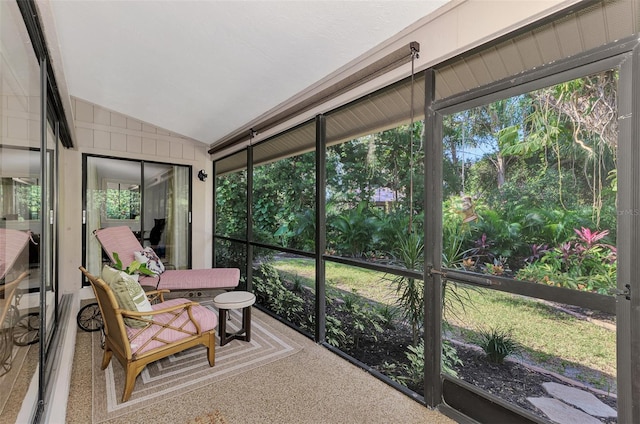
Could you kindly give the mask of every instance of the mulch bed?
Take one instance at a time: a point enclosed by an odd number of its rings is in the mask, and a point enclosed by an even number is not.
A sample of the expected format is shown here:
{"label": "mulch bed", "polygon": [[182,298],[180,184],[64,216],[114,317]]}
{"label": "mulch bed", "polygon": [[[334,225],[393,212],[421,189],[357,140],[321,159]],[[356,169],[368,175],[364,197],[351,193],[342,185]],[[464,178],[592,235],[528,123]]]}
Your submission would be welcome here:
{"label": "mulch bed", "polygon": [[[542,412],[527,401],[526,397],[549,397],[541,383],[554,382],[565,385],[571,385],[565,380],[559,379],[551,373],[544,373],[527,366],[523,363],[508,360],[501,364],[492,363],[485,358],[483,352],[476,348],[453,341],[462,364],[454,367],[459,378],[491,394],[540,416],[545,416]],[[400,366],[409,364],[406,354],[412,341],[410,328],[401,322],[385,329],[374,338],[354,334],[351,318],[347,313],[332,305],[328,305],[326,314],[342,321],[342,330],[346,333],[349,340],[357,340],[357,343],[338,347],[343,351],[361,362],[385,374],[389,373],[388,364],[395,364]],[[306,301],[304,316],[313,315],[313,293],[305,290],[300,294]],[[598,393],[591,392],[606,404],[616,409],[616,398]],[[423,385],[407,383],[407,387],[423,396]],[[615,424],[618,420],[602,418],[602,423]],[[584,390],[578,383],[575,387]],[[363,334],[374,334],[364,330]]]}

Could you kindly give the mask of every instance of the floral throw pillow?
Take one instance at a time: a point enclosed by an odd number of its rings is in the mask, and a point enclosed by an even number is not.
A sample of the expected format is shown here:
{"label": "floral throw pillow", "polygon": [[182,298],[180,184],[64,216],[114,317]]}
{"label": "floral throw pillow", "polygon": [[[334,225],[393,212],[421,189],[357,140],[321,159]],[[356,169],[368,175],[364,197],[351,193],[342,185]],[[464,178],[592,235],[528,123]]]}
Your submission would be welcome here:
{"label": "floral throw pillow", "polygon": [[134,257],[136,261],[146,264],[147,269],[156,274],[161,274],[166,270],[164,265],[152,248],[148,246],[143,249],[143,250],[138,252],[134,252]]}

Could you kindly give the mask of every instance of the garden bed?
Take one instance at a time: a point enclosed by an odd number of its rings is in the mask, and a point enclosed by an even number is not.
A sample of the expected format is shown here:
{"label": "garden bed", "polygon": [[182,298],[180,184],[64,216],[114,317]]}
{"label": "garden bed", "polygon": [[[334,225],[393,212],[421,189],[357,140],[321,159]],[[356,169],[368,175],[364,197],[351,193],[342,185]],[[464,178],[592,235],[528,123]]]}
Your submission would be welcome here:
{"label": "garden bed", "polygon": [[[355,306],[345,307],[345,303],[356,301],[353,293],[345,293],[346,301],[342,298],[327,302],[327,316],[340,321],[339,329],[344,332],[344,337],[337,347],[352,357],[378,371],[400,382],[418,394],[423,395],[422,382],[410,382],[407,370],[413,366],[407,356],[408,348],[412,345],[411,328],[396,317],[384,325],[380,333],[373,326],[367,327],[367,322],[352,312]],[[528,364],[531,359],[523,357],[521,361],[508,360],[500,364],[490,363],[478,347],[467,345],[452,339],[458,357],[462,363],[453,367],[459,378],[510,403],[542,416],[542,412],[529,403],[526,398],[548,396],[541,383],[553,382],[585,389],[585,385],[567,378]],[[310,317],[314,315],[315,295],[311,289],[296,287],[292,281],[283,281],[283,286],[290,292],[304,300],[300,311],[289,318],[292,323],[308,330],[312,329]],[[616,408],[616,396],[609,396],[597,390],[589,390],[611,408]],[[359,299],[359,306],[374,310],[374,303]],[[604,423],[611,424],[616,423],[616,419],[605,419]]]}

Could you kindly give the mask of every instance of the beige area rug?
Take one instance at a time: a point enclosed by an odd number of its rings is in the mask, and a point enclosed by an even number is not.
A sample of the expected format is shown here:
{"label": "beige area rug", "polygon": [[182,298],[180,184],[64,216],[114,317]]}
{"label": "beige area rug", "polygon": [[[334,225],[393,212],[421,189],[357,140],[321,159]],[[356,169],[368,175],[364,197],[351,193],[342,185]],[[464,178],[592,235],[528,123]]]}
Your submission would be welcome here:
{"label": "beige area rug", "polygon": [[219,410],[198,417],[193,420],[188,422],[187,424],[227,424],[226,420]]}
{"label": "beige area rug", "polygon": [[[214,383],[286,357],[300,350],[300,346],[258,318],[253,313],[251,342],[235,340],[222,347],[216,345],[216,362],[214,367],[210,367],[206,358],[206,348],[196,347],[148,365],[138,377],[130,400],[124,403],[121,402],[125,376],[123,368],[115,357],[105,371],[100,369],[103,352],[100,346],[100,332],[92,333],[93,416],[92,423],[98,423],[112,419],[159,402],[167,403],[172,398]],[[228,331],[238,331],[241,318],[241,311],[232,310],[227,325]],[[202,304],[213,309],[209,301]]]}

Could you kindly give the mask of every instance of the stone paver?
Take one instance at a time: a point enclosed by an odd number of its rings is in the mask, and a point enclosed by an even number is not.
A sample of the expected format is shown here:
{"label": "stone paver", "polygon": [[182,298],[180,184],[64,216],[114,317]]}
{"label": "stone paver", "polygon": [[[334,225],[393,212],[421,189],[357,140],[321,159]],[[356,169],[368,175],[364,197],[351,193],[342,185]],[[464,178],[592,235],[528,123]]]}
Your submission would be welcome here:
{"label": "stone paver", "polygon": [[593,416],[602,417],[616,417],[618,412],[601,401],[594,395],[585,391],[553,382],[548,382],[542,384],[546,391],[552,396],[576,407]]}
{"label": "stone paver", "polygon": [[550,419],[560,424],[603,424],[598,419],[559,400],[551,398],[537,398],[529,397],[527,400],[542,411]]}

